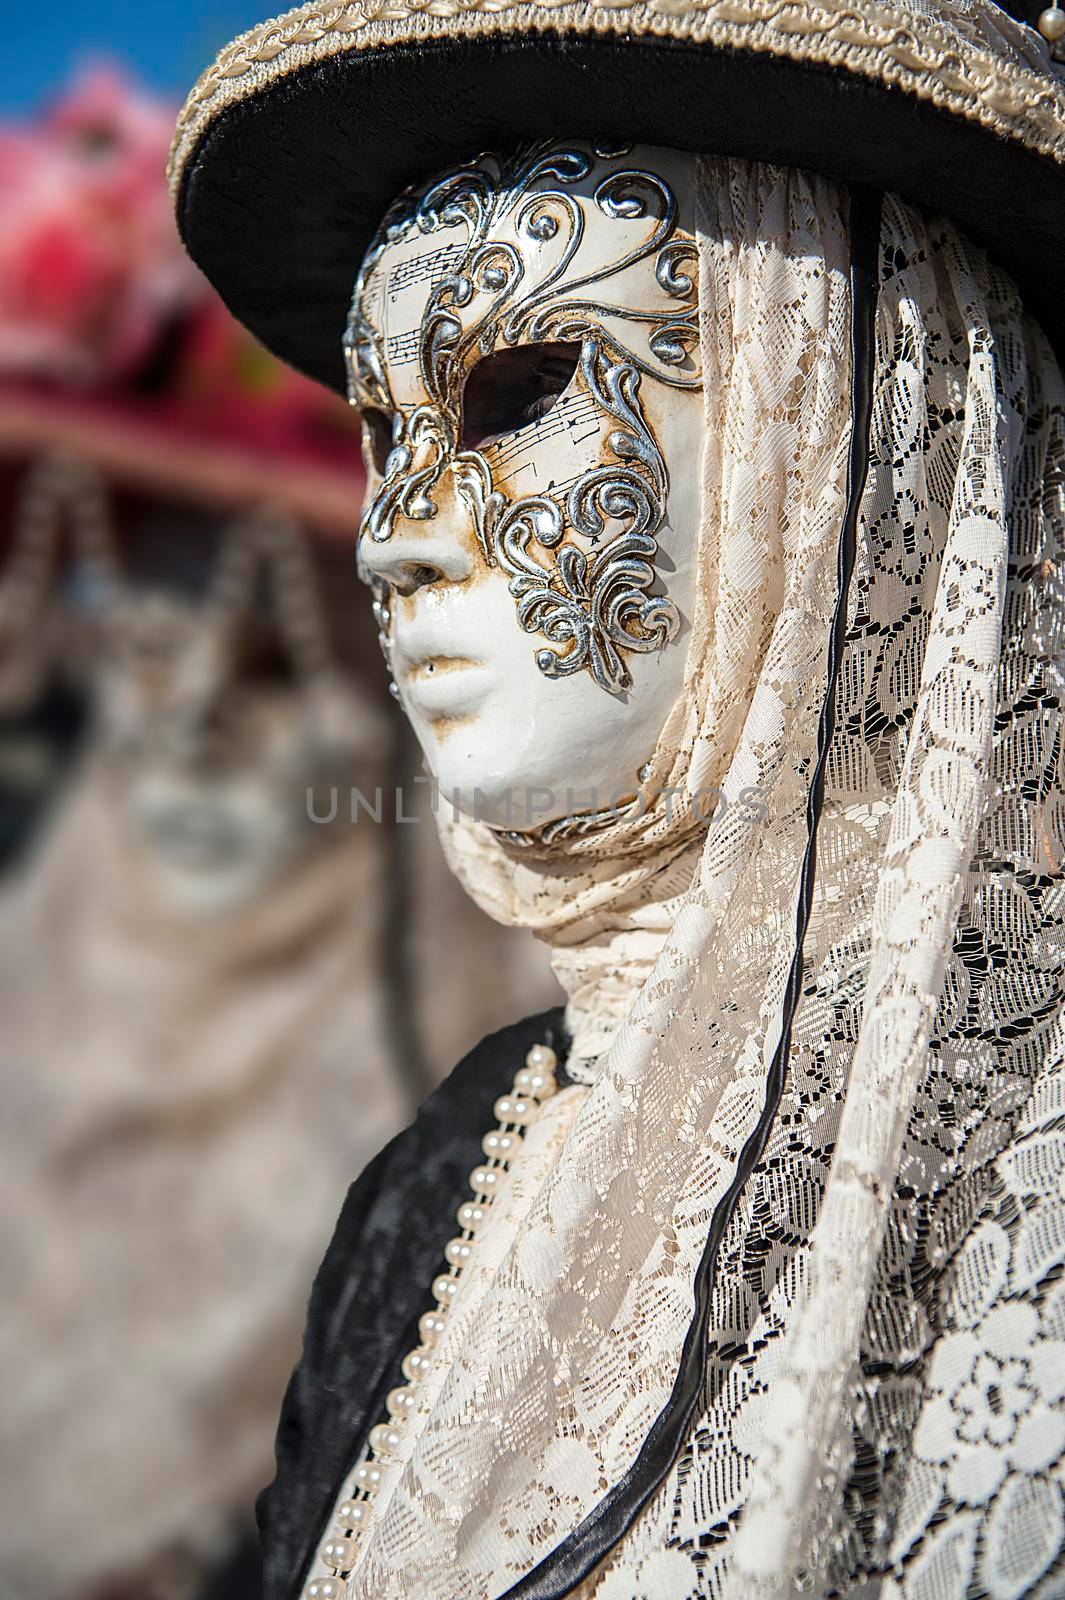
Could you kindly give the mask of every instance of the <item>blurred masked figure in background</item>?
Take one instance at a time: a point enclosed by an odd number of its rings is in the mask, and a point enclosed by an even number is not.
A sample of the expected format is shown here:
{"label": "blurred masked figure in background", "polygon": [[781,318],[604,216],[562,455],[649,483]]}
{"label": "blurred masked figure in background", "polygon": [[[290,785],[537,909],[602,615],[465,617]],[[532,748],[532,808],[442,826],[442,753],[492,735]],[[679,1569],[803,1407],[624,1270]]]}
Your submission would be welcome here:
{"label": "blurred masked figure in background", "polygon": [[306,784],[363,782],[383,764],[384,728],[368,701],[330,670],[300,545],[274,535],[268,556],[286,569],[280,589],[297,671],[272,678],[239,661],[240,592],[262,552],[248,530],[231,539],[215,595],[202,616],[171,597],[126,598],[113,609],[101,691],[102,740],[35,863],[6,898],[0,921],[0,1011],[3,1015],[5,1279],[12,1297],[0,1334],[4,1370],[24,1375],[0,1412],[4,1521],[2,1592],[30,1597],[89,1592],[92,1578],[134,1567],[162,1547],[187,1544],[203,1560],[225,1546],[234,1505],[256,1485],[274,1426],[269,1397],[292,1362],[317,1229],[335,1206],[356,1150],[368,1156],[403,1119],[403,1087],[390,1075],[371,973],[378,843],[371,828],[315,826],[308,813]]}

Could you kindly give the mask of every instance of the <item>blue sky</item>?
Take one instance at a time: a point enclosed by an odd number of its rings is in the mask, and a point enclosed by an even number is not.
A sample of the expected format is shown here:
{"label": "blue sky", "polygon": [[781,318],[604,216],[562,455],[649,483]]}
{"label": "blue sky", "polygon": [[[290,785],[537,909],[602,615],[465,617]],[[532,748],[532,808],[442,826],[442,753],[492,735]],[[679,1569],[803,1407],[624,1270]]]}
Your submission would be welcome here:
{"label": "blue sky", "polygon": [[178,100],[219,47],[240,30],[288,7],[284,0],[101,0],[97,5],[75,0],[39,2],[12,7],[5,28],[5,48],[0,54],[0,118],[21,117],[57,88],[84,57],[103,54],[117,59],[151,86]]}

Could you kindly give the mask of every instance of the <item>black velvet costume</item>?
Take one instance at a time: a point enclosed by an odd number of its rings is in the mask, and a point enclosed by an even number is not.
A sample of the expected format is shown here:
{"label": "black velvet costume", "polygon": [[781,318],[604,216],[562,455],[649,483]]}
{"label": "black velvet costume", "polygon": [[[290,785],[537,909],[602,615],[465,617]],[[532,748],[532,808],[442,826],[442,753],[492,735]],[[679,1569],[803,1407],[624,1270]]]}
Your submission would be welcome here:
{"label": "black velvet costume", "polygon": [[446,1266],[442,1252],[455,1230],[455,1211],[469,1195],[469,1172],[482,1158],[480,1140],[493,1121],[493,1102],[508,1090],[531,1045],[546,1042],[563,1057],[562,1010],[558,1008],[520,1022],[485,1038],[459,1064],[423,1106],[412,1124],[385,1147],[351,1186],[311,1294],[302,1356],[285,1395],[277,1436],[277,1475],[257,1504],[264,1559],[263,1600],[296,1600],[311,1558],[331,1516],[339,1488],[363,1448],[370,1428],[385,1415],[385,1395],[401,1380],[400,1361],[419,1341],[417,1319],[434,1305],[431,1282]]}

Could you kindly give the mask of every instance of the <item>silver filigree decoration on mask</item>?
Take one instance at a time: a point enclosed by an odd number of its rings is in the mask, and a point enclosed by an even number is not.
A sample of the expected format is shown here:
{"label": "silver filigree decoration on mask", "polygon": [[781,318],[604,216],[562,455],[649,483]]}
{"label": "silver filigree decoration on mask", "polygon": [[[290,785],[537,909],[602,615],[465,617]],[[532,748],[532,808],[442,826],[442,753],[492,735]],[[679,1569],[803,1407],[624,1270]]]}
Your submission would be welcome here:
{"label": "silver filigree decoration on mask", "polygon": [[[585,211],[569,187],[588,177],[597,159],[624,156],[625,151],[539,145],[499,170],[482,160],[455,170],[420,195],[404,196],[388,213],[358,277],[345,342],[352,404],[375,408],[393,420],[392,446],[381,483],[364,514],[360,538],[388,540],[398,517],[421,522],[438,514],[434,494],[447,471],[473,518],[485,560],[506,572],[522,629],[548,641],[536,656],[541,671],[554,679],[588,669],[599,686],[616,695],[632,686],[626,656],[659,649],[678,634],[680,615],[668,596],[653,593],[657,539],[668,496],[668,471],[639,397],[644,378],[687,389],[699,388],[694,241],[677,234],[677,201],[661,176],[633,166],[610,171],[595,187],[591,201],[605,217],[648,222],[645,237],[596,271],[566,279],[584,237]],[[462,384],[477,360],[501,347],[551,341],[581,344],[576,378],[607,425],[604,460],[582,472],[564,495],[538,494],[510,498],[497,488],[485,453],[459,448]],[[459,224],[468,230],[468,246],[441,274],[428,300],[418,335],[418,362],[428,402],[403,415],[393,401],[378,331],[364,313],[368,280],[386,245],[416,229],[424,235]],[[611,278],[652,258],[656,282],[676,309],[611,304],[604,287]],[[606,322],[643,331],[647,352],[607,329]],[[540,243],[558,240],[553,262],[536,273]],[[493,237],[503,217],[510,218],[519,244]],[[577,534],[591,545],[587,551],[566,534]],[[460,314],[482,301],[466,322]]]}
{"label": "silver filigree decoration on mask", "polygon": [[[638,403],[638,369],[604,350],[599,338],[589,336],[582,347],[579,373],[600,407],[620,424],[607,441],[616,461],[587,470],[571,487],[562,506],[550,495],[531,495],[511,500],[493,488],[490,466],[479,453],[461,453],[453,465],[459,494],[471,510],[483,549],[508,575],[522,629],[544,636],[550,645],[537,653],[537,664],[546,676],[557,679],[588,668],[599,685],[616,694],[632,683],[623,653],[654,651],[675,637],[680,622],[676,608],[666,596],[650,594],[654,579],[655,534],[662,517],[668,485],[667,469]],[[568,526],[593,542],[591,554],[562,539]],[[609,522],[621,523],[623,530],[595,549]],[[549,569],[537,558],[537,551],[558,552]]]}

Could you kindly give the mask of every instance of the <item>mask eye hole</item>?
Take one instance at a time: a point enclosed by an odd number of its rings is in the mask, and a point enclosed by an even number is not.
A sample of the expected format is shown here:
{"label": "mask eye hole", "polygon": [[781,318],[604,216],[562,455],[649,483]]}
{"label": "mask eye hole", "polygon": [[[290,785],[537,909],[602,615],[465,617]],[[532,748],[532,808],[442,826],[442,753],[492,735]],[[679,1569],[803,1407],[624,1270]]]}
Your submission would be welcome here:
{"label": "mask eye hole", "polygon": [[384,475],[388,457],[392,448],[392,427],[390,419],[380,410],[373,408],[364,408],[361,413],[365,451],[369,462],[378,475]]}
{"label": "mask eye hole", "polygon": [[541,343],[497,351],[485,357],[471,370],[464,387],[461,444],[464,449],[479,449],[544,417],[565,393],[577,368],[581,350],[579,342]]}

